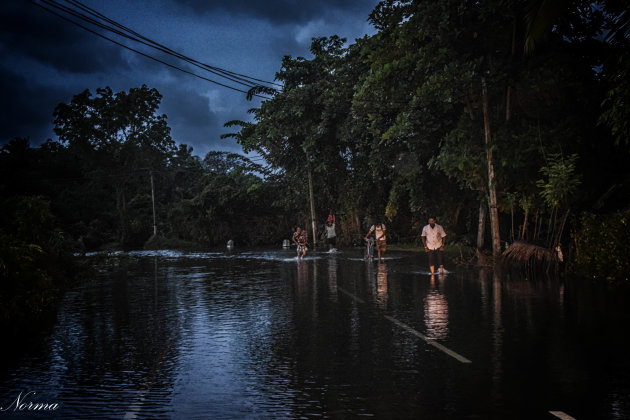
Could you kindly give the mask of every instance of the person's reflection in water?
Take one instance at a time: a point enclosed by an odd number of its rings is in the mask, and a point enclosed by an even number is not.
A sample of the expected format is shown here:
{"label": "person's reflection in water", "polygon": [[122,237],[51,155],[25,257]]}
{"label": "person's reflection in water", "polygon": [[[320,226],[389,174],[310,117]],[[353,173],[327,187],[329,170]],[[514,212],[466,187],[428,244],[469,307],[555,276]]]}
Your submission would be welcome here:
{"label": "person's reflection in water", "polygon": [[329,292],[332,299],[336,301],[337,299],[337,262],[336,258],[330,258],[328,261],[328,280]]}
{"label": "person's reflection in water", "polygon": [[[502,391],[503,373],[503,347],[504,331],[502,309],[502,304],[503,286],[501,279],[495,270],[492,274],[493,318],[492,321],[492,367],[492,378],[493,382],[492,395],[500,396]],[[483,278],[481,272],[479,278]],[[489,279],[489,274],[486,275]]]}
{"label": "person's reflection in water", "polygon": [[436,283],[436,276],[431,275],[431,287],[425,299],[424,312],[425,323],[427,330],[427,337],[438,340],[447,338],[449,332],[448,315],[448,303],[443,292],[444,275],[440,275]]}
{"label": "person's reflection in water", "polygon": [[378,263],[377,280],[377,304],[380,308],[385,309],[387,308],[388,294],[387,265],[385,263]]}
{"label": "person's reflection in water", "polygon": [[297,287],[298,295],[303,295],[307,293],[308,287],[308,264],[305,260],[298,259],[297,264]]}

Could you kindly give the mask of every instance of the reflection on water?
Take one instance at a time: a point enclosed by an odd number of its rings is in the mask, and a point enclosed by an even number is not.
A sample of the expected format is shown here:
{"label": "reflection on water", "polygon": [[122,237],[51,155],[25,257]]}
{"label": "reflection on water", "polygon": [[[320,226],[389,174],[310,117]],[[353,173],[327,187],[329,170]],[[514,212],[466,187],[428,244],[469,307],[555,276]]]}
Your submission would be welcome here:
{"label": "reflection on water", "polygon": [[378,263],[376,296],[377,296],[377,305],[382,309],[386,309],[387,307],[388,294],[387,271],[387,265],[384,263]]}
{"label": "reflection on water", "polygon": [[336,300],[337,294],[337,273],[338,267],[336,258],[328,258],[328,276],[329,294],[333,300]]}
{"label": "reflection on water", "polygon": [[492,395],[495,400],[500,400],[502,395],[502,388],[503,368],[502,364],[503,356],[503,337],[504,333],[502,319],[502,283],[498,273],[488,273],[486,269],[480,271],[480,281],[487,281],[490,276],[492,277],[492,294],[493,298],[492,303],[492,350],[492,380],[493,378]]}
{"label": "reflection on water", "polygon": [[297,260],[297,292],[300,297],[304,296],[308,296],[309,288],[313,285],[309,281],[309,264],[305,261],[301,260]]}
{"label": "reflection on water", "polygon": [[426,334],[429,338],[438,340],[447,338],[449,333],[449,318],[448,303],[444,294],[443,290],[445,279],[445,275],[439,276],[431,276],[430,282],[431,286],[424,300],[425,305],[424,314],[424,321],[426,328]]}
{"label": "reflection on water", "polygon": [[[624,297],[549,280],[535,282],[516,275],[487,271],[465,271],[432,277],[421,273],[425,265],[416,253],[390,253],[385,263],[364,262],[359,250],[333,254],[311,252],[305,261],[297,261],[292,251],[265,250],[227,253],[135,252],[94,259],[98,273],[70,291],[65,297],[55,328],[41,351],[33,350],[11,363],[0,380],[0,407],[7,408],[20,392],[36,391],[38,401],[60,403],[60,409],[45,416],[56,418],[281,418],[370,416],[380,418],[547,418],[550,410],[561,410],[576,418],[630,418],[630,368],[625,360],[630,347],[624,338],[628,312],[613,312],[624,305]],[[466,365],[418,337],[422,335],[473,361]]]}
{"label": "reflection on water", "polygon": [[388,268],[385,262],[370,261],[365,264],[366,268],[366,275],[370,290],[373,300],[377,307],[383,310],[387,310],[389,289],[388,288]]}

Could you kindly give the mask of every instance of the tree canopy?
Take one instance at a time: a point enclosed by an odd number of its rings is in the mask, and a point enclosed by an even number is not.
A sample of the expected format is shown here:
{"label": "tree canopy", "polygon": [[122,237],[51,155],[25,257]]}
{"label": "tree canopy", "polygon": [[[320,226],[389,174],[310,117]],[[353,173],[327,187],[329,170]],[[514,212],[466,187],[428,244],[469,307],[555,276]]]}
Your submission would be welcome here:
{"label": "tree canopy", "polygon": [[[131,247],[176,243],[209,247],[223,244],[230,238],[241,244],[279,244],[298,225],[319,227],[330,210],[337,213],[340,242],[349,244],[361,237],[371,222],[386,221],[392,241],[414,242],[430,215],[444,224],[455,242],[499,254],[506,243],[522,239],[550,248],[572,244],[569,233],[581,230],[581,212],[611,213],[628,207],[630,179],[626,163],[628,152],[628,17],[621,1],[486,0],[472,3],[466,0],[384,0],[377,5],[368,18],[378,32],[350,43],[335,35],[312,39],[309,57],[283,57],[275,78],[283,86],[250,112],[249,119],[224,124],[247,155],[213,151],[200,158],[188,145],[172,139],[166,116],[158,114],[162,94],[146,85],[117,93],[105,86],[94,94],[86,90],[54,110],[55,131],[60,139],[32,149],[27,139],[15,139],[0,150],[3,200],[20,196],[37,196],[48,203],[62,232],[80,247],[92,249],[110,246]],[[153,233],[153,207],[159,236]]]}

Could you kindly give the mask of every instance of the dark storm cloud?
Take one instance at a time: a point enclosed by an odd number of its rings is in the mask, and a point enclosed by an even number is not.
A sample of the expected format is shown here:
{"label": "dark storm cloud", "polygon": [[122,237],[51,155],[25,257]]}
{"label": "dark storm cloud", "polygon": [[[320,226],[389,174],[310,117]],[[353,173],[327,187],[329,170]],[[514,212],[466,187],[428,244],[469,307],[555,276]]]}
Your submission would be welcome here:
{"label": "dark storm cloud", "polygon": [[121,55],[121,49],[105,41],[95,43],[96,35],[86,33],[83,29],[73,25],[66,21],[27,1],[5,1],[0,3],[0,51],[4,62],[7,58],[32,60],[42,65],[56,70],[73,73],[88,73],[101,71],[105,68],[126,67],[126,62]]}
{"label": "dark storm cloud", "polygon": [[194,12],[200,14],[208,14],[216,12],[226,12],[233,15],[265,20],[275,24],[302,24],[326,16],[333,10],[339,10],[352,13],[360,9],[360,1],[354,0],[319,0],[309,1],[287,0],[270,0],[266,1],[254,0],[233,1],[215,0],[172,0],[177,4],[187,6]]}
{"label": "dark storm cloud", "polygon": [[88,86],[76,86],[81,77],[115,69],[123,70],[128,67],[119,48],[105,42],[95,42],[96,37],[27,1],[11,1],[0,2],[0,93],[0,145],[16,137],[29,137],[32,144],[38,144],[53,136],[53,112],[56,105],[63,101],[69,101],[73,95],[79,93]]}
{"label": "dark storm cloud", "polygon": [[[160,89],[160,93],[164,96],[161,103],[160,111],[166,113],[169,120],[177,120],[182,126],[199,127],[202,129],[214,126],[217,122],[217,118],[215,114],[211,109],[210,102],[208,98],[201,95],[198,91],[190,90],[183,90],[174,85]],[[190,144],[190,138],[178,138],[177,141],[184,143]]]}
{"label": "dark storm cloud", "polygon": [[[54,136],[52,113],[59,103],[67,103],[75,96],[88,88],[95,96],[96,88],[110,86],[115,93],[146,84],[164,95],[159,112],[166,114],[175,141],[193,146],[197,154],[203,155],[212,149],[240,151],[240,147],[231,139],[220,139],[221,134],[237,130],[222,126],[227,120],[250,120],[247,110],[259,104],[247,101],[244,94],[194,77],[132,52],[72,24],[26,0],[0,0],[0,145],[16,137],[30,137],[32,145],[37,145]],[[347,37],[362,36],[361,29],[367,17],[365,0],[328,0],[317,2],[281,0],[261,1],[248,0],[237,2],[190,0],[140,0],[133,2],[118,0],[88,0],[83,3],[149,37],[192,57],[219,67],[267,80],[273,80],[274,73],[280,69],[282,57],[286,55],[307,57],[311,37],[338,35]],[[180,61],[126,40],[125,44],[176,65],[219,82],[226,81]],[[122,39],[110,34],[116,41]]]}
{"label": "dark storm cloud", "polygon": [[0,145],[18,137],[29,137],[32,144],[39,144],[51,137],[52,133],[53,110],[64,93],[58,89],[43,86],[28,80],[19,74],[3,71],[0,80],[0,92],[2,92],[2,112],[0,112]]}
{"label": "dark storm cloud", "polygon": [[[191,89],[182,89],[176,85],[170,85],[159,88],[164,97],[160,107],[160,112],[166,114],[169,125],[175,127],[173,122],[177,122],[176,127],[172,134],[174,140],[178,143],[186,144],[193,147],[195,153],[202,157],[212,150],[217,150],[235,152],[242,152],[241,147],[232,138],[220,139],[220,135],[238,131],[238,127],[224,127],[225,122],[233,120],[247,120],[251,117],[246,110],[260,105],[258,101],[250,102],[227,97],[218,90],[211,91],[204,93]],[[238,96],[238,93],[231,93],[227,95]]]}

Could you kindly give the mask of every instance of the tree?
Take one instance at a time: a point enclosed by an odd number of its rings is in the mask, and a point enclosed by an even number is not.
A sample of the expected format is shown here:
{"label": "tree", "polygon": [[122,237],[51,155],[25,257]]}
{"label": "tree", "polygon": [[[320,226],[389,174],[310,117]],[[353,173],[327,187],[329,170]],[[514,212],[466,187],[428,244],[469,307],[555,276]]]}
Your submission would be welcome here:
{"label": "tree", "polygon": [[603,110],[600,121],[609,126],[617,144],[630,146],[630,106],[627,105],[630,103],[630,54],[625,54],[620,56],[616,64],[612,69],[608,82],[610,87],[602,104]]}
{"label": "tree", "polygon": [[[55,131],[62,143],[79,156],[79,160],[84,163],[88,176],[104,188],[112,185],[114,189],[119,231],[118,239],[121,244],[126,244],[130,239],[129,234],[144,236],[144,231],[150,228],[150,203],[147,210],[146,200],[150,195],[150,174],[152,170],[166,167],[176,150],[175,144],[170,135],[170,129],[166,122],[166,116],[156,114],[162,97],[158,91],[144,85],[140,88],[133,88],[126,92],[113,93],[110,88],[98,89],[96,98],[87,90],[75,96],[69,104],[59,104],[55,110]],[[146,178],[139,177],[140,172],[146,174]]]}
{"label": "tree", "polygon": [[335,36],[313,39],[311,46],[312,59],[284,57],[281,70],[275,78],[283,83],[283,89],[270,100],[264,101],[259,109],[252,110],[256,124],[237,122],[229,123],[241,126],[241,133],[233,135],[246,151],[256,151],[269,162],[273,170],[281,170],[287,177],[299,179],[305,175],[309,190],[300,192],[309,198],[313,239],[317,238],[316,217],[317,210],[315,194],[326,203],[336,202],[339,182],[345,178],[346,163],[343,157],[343,145],[339,140],[339,133],[342,122],[347,118],[350,98],[339,98],[339,92],[347,92],[339,86],[338,72],[342,69],[347,50],[344,46],[345,40]]}
{"label": "tree", "polygon": [[[380,95],[379,100],[389,105],[387,112],[375,117],[373,127],[381,133],[382,138],[418,153],[420,162],[437,163],[432,153],[427,156],[427,151],[440,150],[443,141],[454,128],[471,130],[449,138],[468,138],[473,144],[481,142],[486,158],[483,163],[485,175],[480,175],[478,164],[464,183],[484,190],[487,196],[492,232],[493,254],[500,253],[500,241],[495,172],[497,142],[490,113],[491,102],[498,100],[500,90],[505,84],[495,85],[492,79],[499,79],[511,53],[511,37],[503,38],[501,31],[506,26],[512,27],[512,18],[495,2],[471,4],[455,0],[437,3],[428,1],[381,2],[372,17],[384,31],[376,42],[381,44],[381,54],[373,54],[373,71],[362,90],[371,96]],[[462,160],[446,156],[445,163],[458,161],[457,166],[465,165]],[[458,122],[465,116],[471,119],[469,123]],[[423,173],[422,177],[427,180],[427,174]],[[391,18],[397,17],[398,23]]]}
{"label": "tree", "polygon": [[[580,184],[580,181],[576,174],[576,161],[578,157],[576,154],[566,157],[557,154],[553,154],[548,157],[549,163],[539,170],[544,177],[536,182],[540,189],[540,195],[551,210],[548,246],[554,250],[560,243],[567,219],[570,212],[570,204]],[[558,212],[563,213],[559,221],[558,219]]]}

